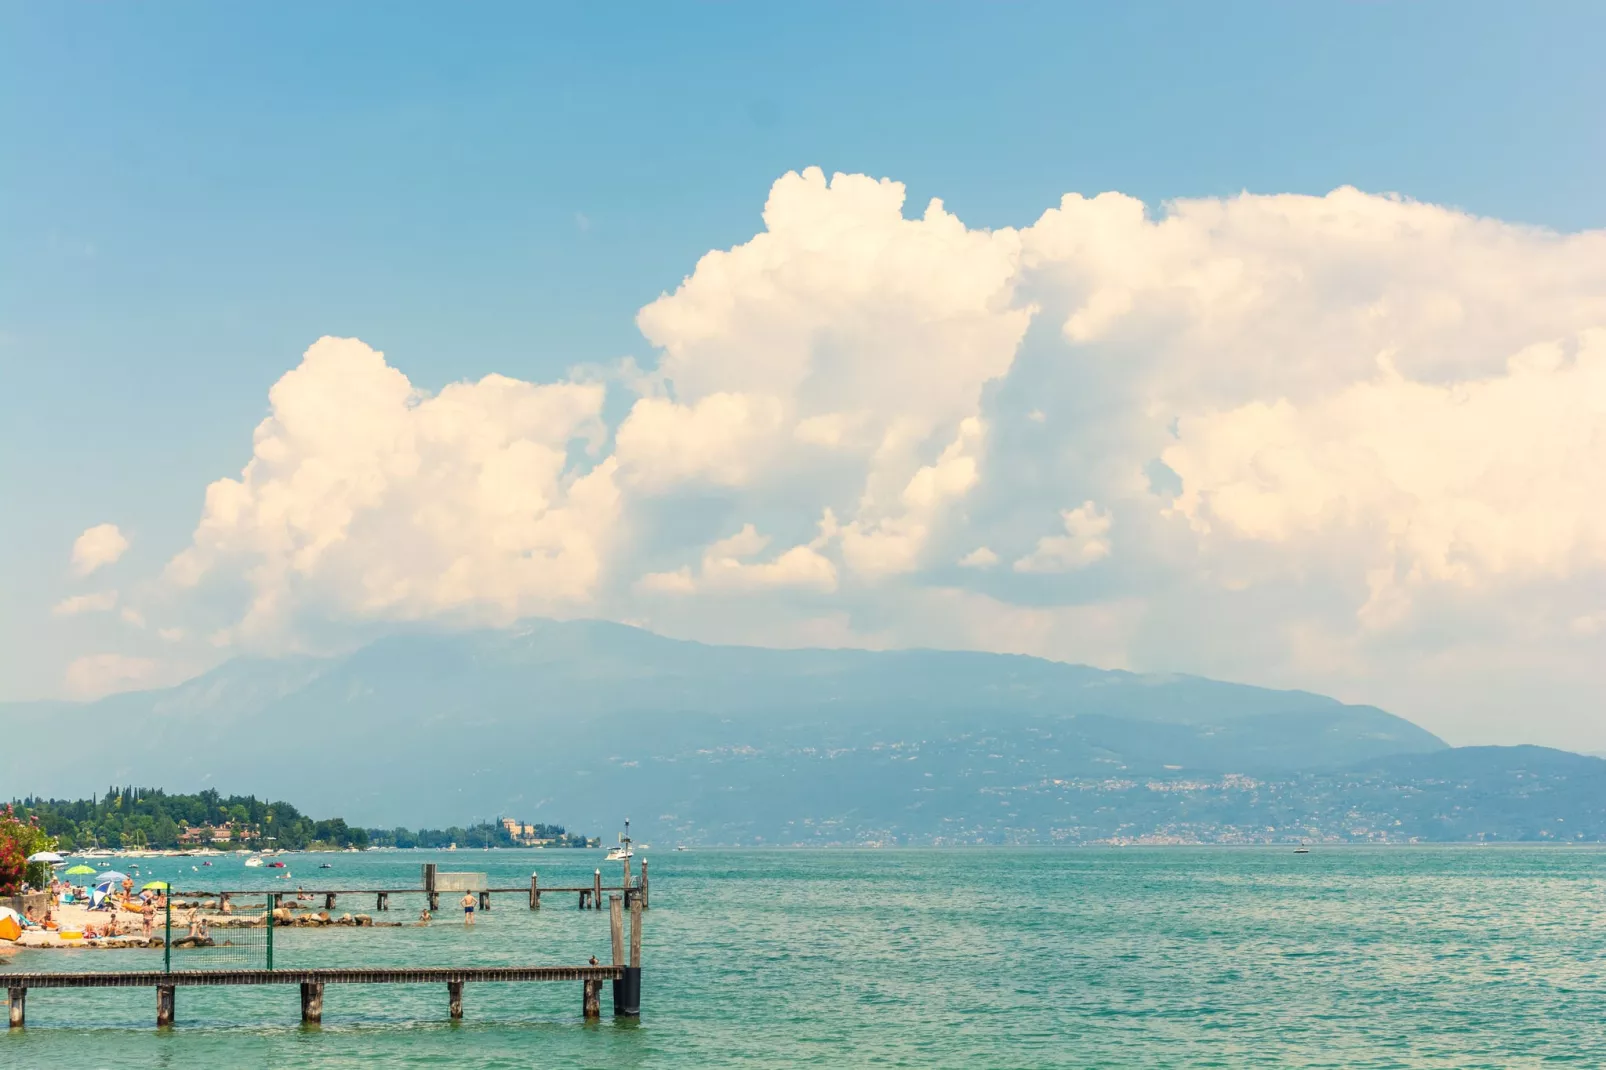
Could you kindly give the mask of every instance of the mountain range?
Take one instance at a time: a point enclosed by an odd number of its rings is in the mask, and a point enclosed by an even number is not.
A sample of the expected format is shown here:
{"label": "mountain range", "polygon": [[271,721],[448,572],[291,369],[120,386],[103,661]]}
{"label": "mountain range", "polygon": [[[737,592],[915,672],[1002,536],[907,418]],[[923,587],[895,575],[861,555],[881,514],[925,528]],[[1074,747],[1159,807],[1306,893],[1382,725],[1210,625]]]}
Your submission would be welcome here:
{"label": "mountain range", "polygon": [[[114,783],[258,793],[364,825],[442,825],[505,815],[607,834],[629,815],[646,837],[693,843],[927,843],[1606,838],[1606,761],[1539,748],[1452,748],[1424,729],[1375,707],[1194,677],[1108,671],[1021,656],[939,651],[783,650],[694,644],[611,623],[531,621],[513,630],[395,634],[340,658],[237,659],[173,688],[115,695],[90,703],[0,703],[3,793],[79,796]],[[61,755],[62,737],[90,742]]]}

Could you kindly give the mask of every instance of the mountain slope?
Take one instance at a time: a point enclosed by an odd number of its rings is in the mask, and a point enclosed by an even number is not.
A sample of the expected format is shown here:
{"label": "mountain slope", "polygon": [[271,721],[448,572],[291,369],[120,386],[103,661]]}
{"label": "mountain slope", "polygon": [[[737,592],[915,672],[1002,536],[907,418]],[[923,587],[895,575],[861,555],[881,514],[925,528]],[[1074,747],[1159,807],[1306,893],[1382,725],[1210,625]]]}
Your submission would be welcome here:
{"label": "mountain slope", "polygon": [[[1183,676],[1145,676],[1007,655],[930,651],[776,650],[683,643],[619,624],[537,621],[514,631],[393,635],[340,659],[239,660],[171,689],[114,696],[75,710],[70,737],[102,738],[94,727],[114,720],[126,745],[77,749],[69,762],[36,761],[34,748],[9,749],[0,766],[12,793],[81,793],[87,785],[136,782],[187,789],[211,785],[284,797],[313,812],[338,812],[355,822],[442,823],[502,813],[545,817],[586,828],[610,827],[626,813],[661,815],[665,831],[727,841],[777,838],[803,827],[852,825],[853,835],[939,836],[949,827],[998,831],[1001,797],[1023,785],[1087,777],[1276,774],[1312,765],[1444,750],[1442,741],[1397,716],[1303,692],[1282,692]],[[41,722],[29,704],[0,707],[7,738],[46,749],[60,736],[60,714]]]}

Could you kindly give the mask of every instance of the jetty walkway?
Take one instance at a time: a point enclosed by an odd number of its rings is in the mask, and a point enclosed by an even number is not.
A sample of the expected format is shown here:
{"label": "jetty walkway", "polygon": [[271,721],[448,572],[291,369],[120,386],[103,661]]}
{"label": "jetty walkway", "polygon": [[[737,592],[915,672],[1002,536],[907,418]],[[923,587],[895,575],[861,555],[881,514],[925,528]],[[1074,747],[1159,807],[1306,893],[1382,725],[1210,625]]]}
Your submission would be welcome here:
{"label": "jetty walkway", "polygon": [[[28,991],[38,989],[155,987],[157,996],[156,1023],[163,1028],[174,1025],[177,988],[198,986],[300,985],[302,1022],[315,1023],[322,1020],[324,986],[328,984],[446,984],[450,1018],[462,1018],[464,985],[471,983],[543,982],[581,982],[582,1014],[587,1019],[600,1018],[602,982],[611,982],[614,1015],[621,1017],[640,1016],[642,915],[647,905],[645,865],[641,884],[633,886],[628,882],[609,896],[612,964],[459,967],[441,966],[390,966],[295,969],[273,968],[270,949],[267,968],[76,972],[0,972],[0,982],[7,990],[9,1027],[24,1027]],[[433,907],[439,892],[462,890],[437,886],[433,866],[425,866],[423,889],[382,890],[359,889],[360,894],[427,894]],[[600,872],[590,888],[546,890],[583,892],[582,906],[593,896],[601,902]],[[539,908],[539,894],[532,876],[531,909]],[[323,892],[331,903],[340,890]],[[630,922],[627,943],[624,919],[628,910]],[[482,904],[494,889],[480,891]],[[264,894],[260,889],[239,894]],[[460,878],[467,874],[441,875]]]}

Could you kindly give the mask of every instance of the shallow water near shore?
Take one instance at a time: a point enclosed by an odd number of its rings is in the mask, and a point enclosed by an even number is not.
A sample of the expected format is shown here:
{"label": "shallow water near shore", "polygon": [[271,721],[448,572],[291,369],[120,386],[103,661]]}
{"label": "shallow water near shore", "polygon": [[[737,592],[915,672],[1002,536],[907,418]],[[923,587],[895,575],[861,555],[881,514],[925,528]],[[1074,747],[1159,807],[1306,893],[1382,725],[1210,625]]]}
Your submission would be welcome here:
{"label": "shallow water near shore", "polygon": [[[178,989],[176,1027],[155,1029],[155,989],[34,990],[27,1001],[28,1028],[0,1037],[0,1066],[533,1066],[684,1067],[747,1065],[1022,1067],[1502,1067],[1605,1064],[1606,850],[1589,848],[1319,848],[1300,856],[1286,848],[966,849],[647,852],[654,880],[644,931],[643,1015],[639,1023],[613,1020],[606,985],[601,1023],[583,1024],[579,982],[466,986],[464,1021],[449,1022],[444,985],[328,985],[322,1026],[301,1027],[296,985]],[[279,930],[276,966],[553,965],[610,959],[607,912],[577,912],[573,895],[548,894],[534,913],[523,894],[502,894],[469,930],[445,895],[437,922],[427,928]],[[178,888],[417,887],[420,862],[489,873],[492,885],[525,886],[534,868],[545,886],[586,883],[597,866],[616,884],[618,868],[595,851],[410,852],[285,856],[295,879],[283,882],[228,855],[192,872],[200,859],[141,859],[142,879],[172,879]],[[160,969],[160,950],[17,951],[2,971]],[[412,922],[421,897],[394,896],[390,913],[374,913],[372,896],[344,896],[336,910]]]}

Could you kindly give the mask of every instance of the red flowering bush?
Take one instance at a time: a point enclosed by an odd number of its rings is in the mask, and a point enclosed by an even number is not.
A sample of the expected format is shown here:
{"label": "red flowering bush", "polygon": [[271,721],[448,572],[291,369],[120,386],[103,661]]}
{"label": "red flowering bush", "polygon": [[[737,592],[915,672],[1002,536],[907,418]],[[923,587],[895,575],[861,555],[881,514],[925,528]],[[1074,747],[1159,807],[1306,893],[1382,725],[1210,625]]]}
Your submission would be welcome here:
{"label": "red flowering bush", "polygon": [[50,868],[47,863],[28,863],[26,858],[35,853],[52,849],[55,840],[38,827],[35,818],[24,821],[18,818],[12,805],[8,804],[0,811],[0,895],[16,894],[24,880],[38,888],[49,882]]}

